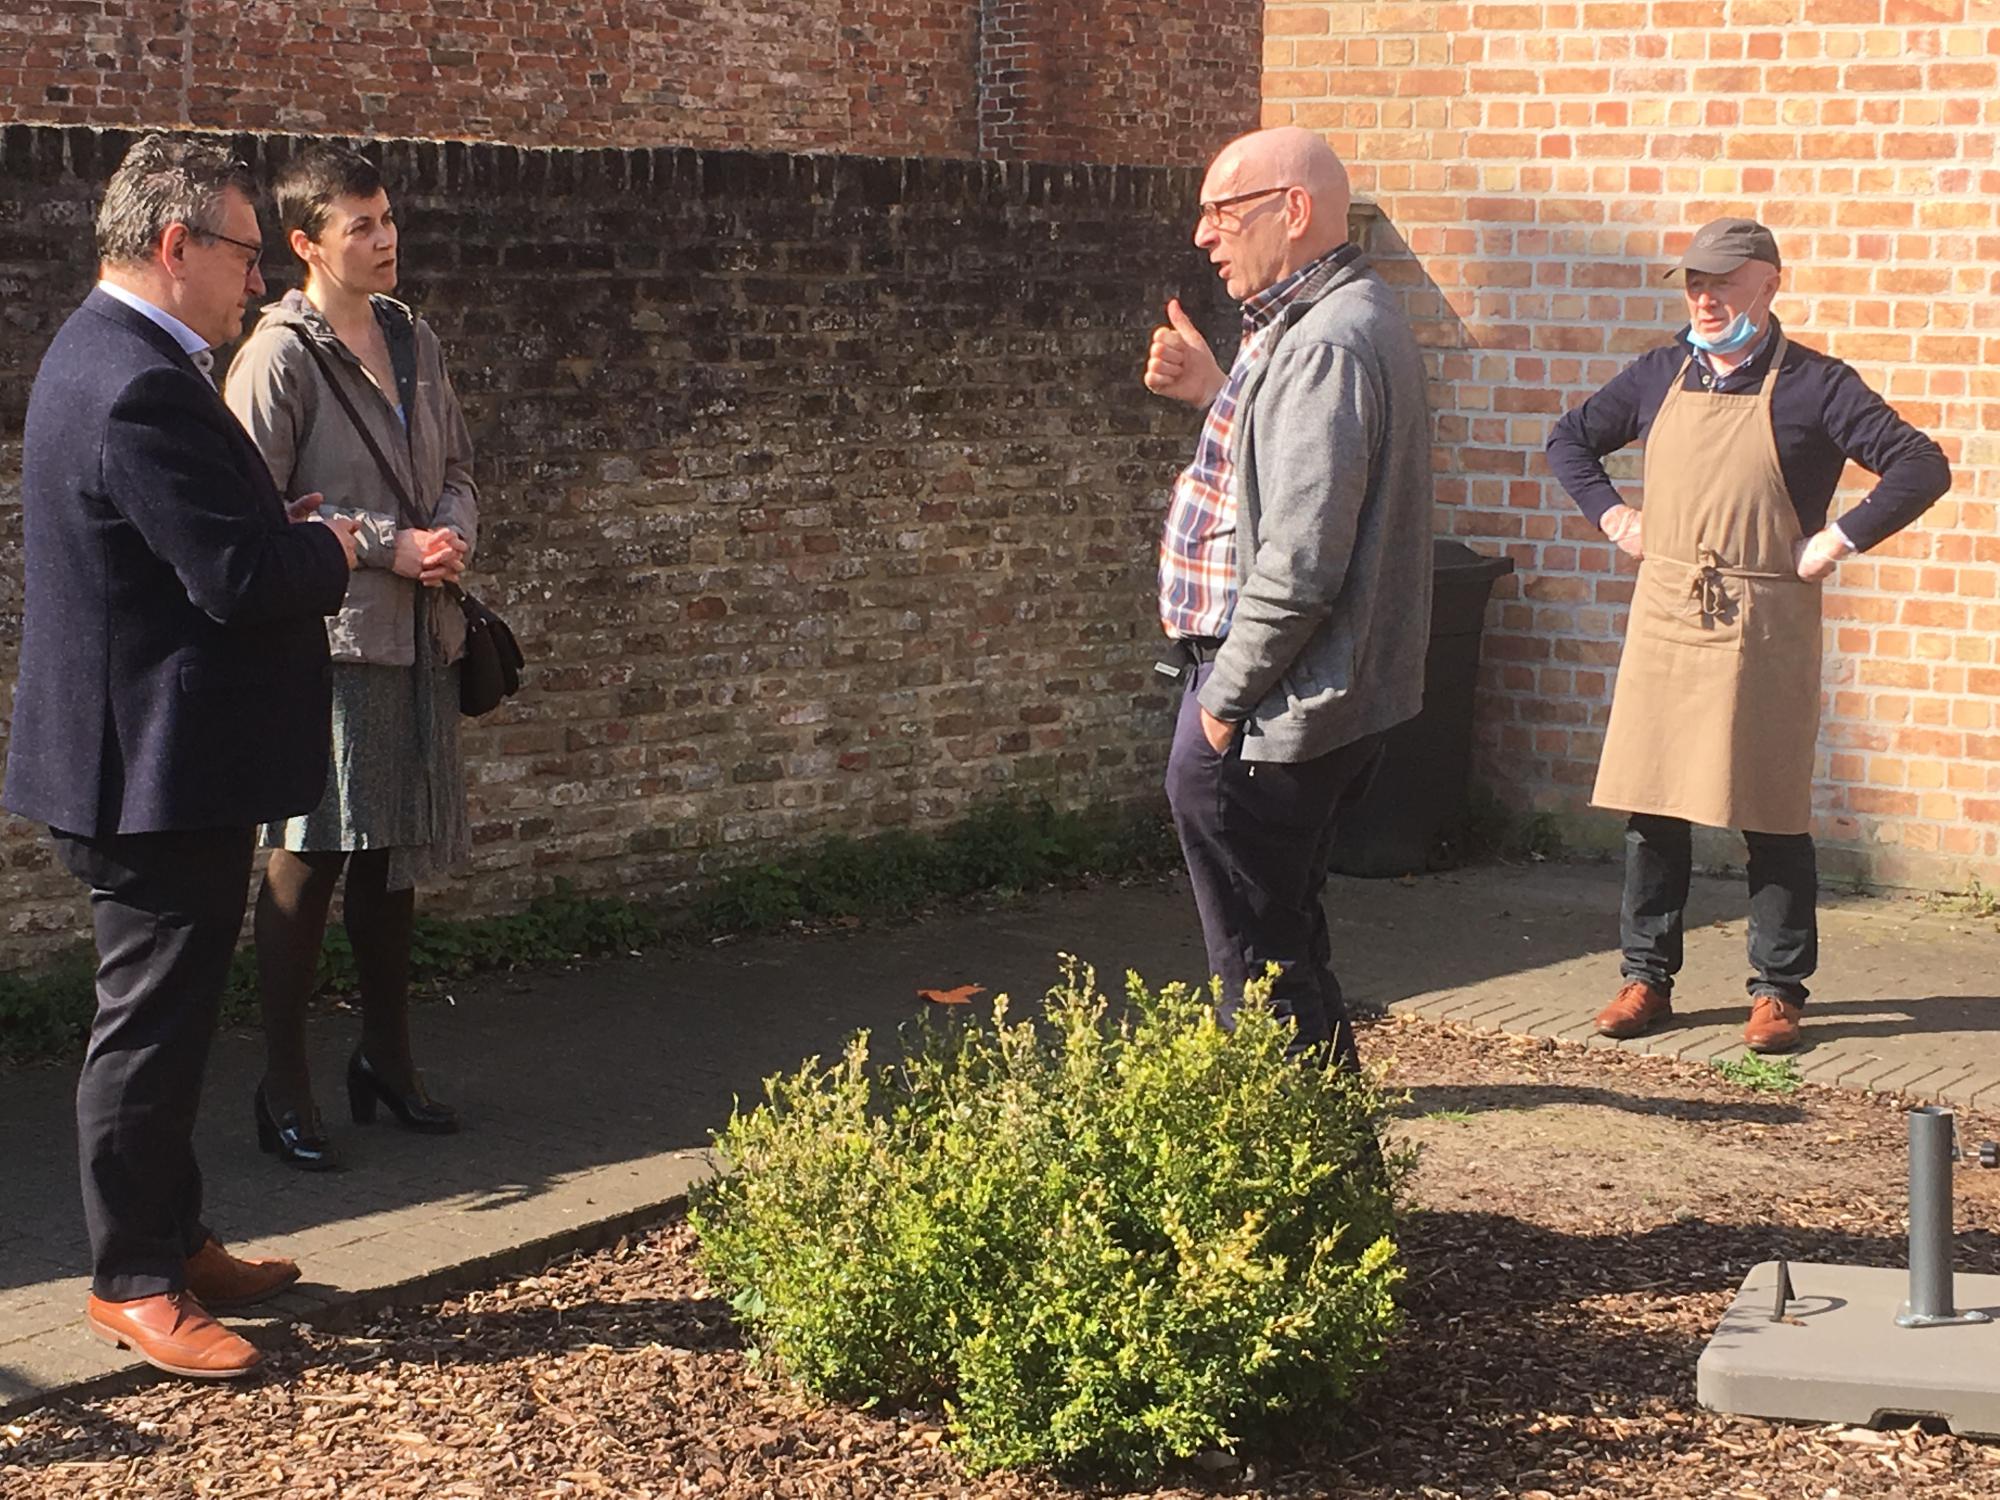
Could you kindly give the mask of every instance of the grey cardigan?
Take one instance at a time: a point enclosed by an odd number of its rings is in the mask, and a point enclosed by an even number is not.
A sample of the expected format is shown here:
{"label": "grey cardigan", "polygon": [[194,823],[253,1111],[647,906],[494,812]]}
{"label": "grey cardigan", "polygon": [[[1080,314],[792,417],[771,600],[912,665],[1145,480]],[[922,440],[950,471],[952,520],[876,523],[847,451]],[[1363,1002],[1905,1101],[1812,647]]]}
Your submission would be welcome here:
{"label": "grey cardigan", "polygon": [[402,524],[395,495],[301,338],[313,339],[420,511],[431,511],[430,524],[454,528],[470,547],[477,544],[478,503],[472,479],[470,434],[444,368],[440,344],[430,327],[393,298],[374,299],[393,348],[400,342],[414,355],[413,399],[407,407],[408,427],[397,419],[391,401],[312,305],[296,290],[268,306],[230,365],[224,399],[248,431],[287,501],[317,490],[325,495],[322,514],[357,518],[357,566],[340,613],[326,623],[333,660],[405,667],[415,660],[416,611],[421,608],[447,663],[463,654],[464,614],[442,589],[426,588],[393,572],[395,535]]}
{"label": "grey cardigan", "polygon": [[1422,705],[1431,598],[1433,499],[1430,421],[1422,353],[1390,289],[1357,256],[1311,301],[1288,308],[1278,342],[1247,380],[1230,454],[1239,479],[1236,557],[1238,596],[1231,622],[1199,698],[1212,715],[1244,724],[1241,754],[1244,761],[1303,761],[1413,717]]}

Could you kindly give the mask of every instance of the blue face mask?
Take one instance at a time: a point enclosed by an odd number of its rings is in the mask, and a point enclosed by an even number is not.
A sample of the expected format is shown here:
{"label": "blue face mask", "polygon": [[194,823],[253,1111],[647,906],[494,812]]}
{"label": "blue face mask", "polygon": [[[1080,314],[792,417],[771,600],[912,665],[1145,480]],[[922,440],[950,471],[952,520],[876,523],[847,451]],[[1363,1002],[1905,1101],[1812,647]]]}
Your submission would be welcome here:
{"label": "blue face mask", "polygon": [[1744,347],[1757,335],[1758,328],[1745,313],[1739,312],[1720,334],[1711,337],[1703,335],[1691,323],[1687,337],[1694,346],[1706,352],[1728,354]]}

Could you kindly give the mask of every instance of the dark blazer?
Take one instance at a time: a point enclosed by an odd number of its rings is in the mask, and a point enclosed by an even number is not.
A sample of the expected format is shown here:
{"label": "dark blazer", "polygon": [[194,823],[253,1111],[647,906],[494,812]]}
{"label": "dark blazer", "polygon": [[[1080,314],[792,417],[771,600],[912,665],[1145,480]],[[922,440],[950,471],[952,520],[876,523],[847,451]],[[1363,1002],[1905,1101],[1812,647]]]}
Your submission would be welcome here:
{"label": "dark blazer", "polygon": [[349,574],[338,538],[323,525],[291,524],[264,462],[218,394],[167,332],[115,299],[94,290],[58,333],[38,369],[25,422],[22,493],[25,551],[25,614],[2,804],[10,810],[63,831],[90,836],[244,826],[305,812],[319,803],[326,777],[330,735],[330,671],[323,619],[342,602]]}

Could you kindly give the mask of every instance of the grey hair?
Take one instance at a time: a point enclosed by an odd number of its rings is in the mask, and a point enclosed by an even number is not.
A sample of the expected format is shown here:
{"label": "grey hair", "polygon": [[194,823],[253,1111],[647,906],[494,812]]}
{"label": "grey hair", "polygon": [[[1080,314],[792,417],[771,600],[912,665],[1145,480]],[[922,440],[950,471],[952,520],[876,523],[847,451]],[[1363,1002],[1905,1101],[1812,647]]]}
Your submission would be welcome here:
{"label": "grey hair", "polygon": [[145,261],[168,226],[179,222],[197,233],[220,233],[224,217],[223,194],[232,187],[254,204],[259,186],[249,168],[215,137],[146,134],[131,147],[109,181],[96,222],[96,245],[101,262],[127,266]]}

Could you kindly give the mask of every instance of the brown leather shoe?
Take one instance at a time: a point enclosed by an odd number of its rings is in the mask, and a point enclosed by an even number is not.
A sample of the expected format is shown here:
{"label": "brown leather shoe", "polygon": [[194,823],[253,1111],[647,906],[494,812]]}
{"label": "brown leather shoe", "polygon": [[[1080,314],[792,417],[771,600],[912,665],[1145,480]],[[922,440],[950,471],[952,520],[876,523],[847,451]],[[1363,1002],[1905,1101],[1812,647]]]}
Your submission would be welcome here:
{"label": "brown leather shoe", "polygon": [[1755,995],[1753,999],[1752,1013],[1744,1031],[1744,1041],[1750,1050],[1760,1053],[1784,1053],[1795,1049],[1800,1045],[1803,1007],[1769,995]]}
{"label": "brown leather shoe", "polygon": [[246,1260],[232,1255],[212,1236],[185,1264],[186,1291],[208,1309],[226,1310],[257,1304],[297,1281],[301,1273],[298,1264],[284,1258]]}
{"label": "brown leather shoe", "polygon": [[194,1379],[228,1379],[246,1377],[260,1365],[263,1358],[256,1348],[212,1318],[191,1295],[180,1292],[121,1302],[106,1301],[91,1295],[87,1309],[87,1323],[94,1336],[117,1347],[131,1350],[146,1362],[169,1373]]}
{"label": "brown leather shoe", "polygon": [[1642,981],[1633,980],[1625,984],[1612,1002],[1595,1017],[1595,1029],[1600,1035],[1621,1040],[1637,1037],[1672,1017],[1669,994]]}

